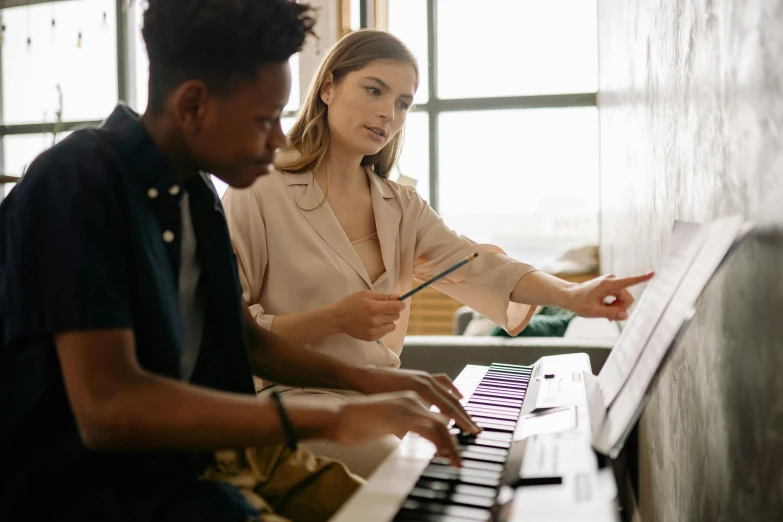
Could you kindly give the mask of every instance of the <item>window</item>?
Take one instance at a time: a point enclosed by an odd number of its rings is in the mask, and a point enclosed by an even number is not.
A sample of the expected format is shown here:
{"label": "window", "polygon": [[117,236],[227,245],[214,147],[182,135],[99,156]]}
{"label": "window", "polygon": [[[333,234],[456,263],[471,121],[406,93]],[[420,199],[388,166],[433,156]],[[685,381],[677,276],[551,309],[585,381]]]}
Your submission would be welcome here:
{"label": "window", "polygon": [[400,174],[417,180],[417,188],[451,227],[476,241],[496,244],[514,257],[538,266],[552,260],[569,248],[598,241],[598,110],[596,106],[597,74],[597,9],[596,0],[483,0],[477,10],[475,0],[389,0],[389,30],[403,40],[417,56],[423,77],[416,99],[417,109],[409,115],[405,145],[399,165]]}
{"label": "window", "polygon": [[[96,125],[109,114],[120,98],[141,113],[146,107],[148,96],[148,60],[141,32],[142,14],[146,2],[137,0],[131,4],[114,0],[27,0],[14,2],[15,7],[3,8],[0,1],[0,19],[4,28],[0,48],[0,80],[2,87],[0,96],[0,174],[20,177],[38,154],[80,126]],[[292,87],[288,103],[283,114],[284,128],[289,128],[300,105],[301,94],[299,70],[299,54],[291,57]],[[118,45],[118,27],[130,29],[132,37],[127,45]],[[0,200],[14,185],[0,183]],[[118,5],[130,5],[127,9],[116,10]]]}
{"label": "window", "polygon": [[117,88],[116,14],[114,0],[71,0],[11,8],[2,11],[2,20],[5,30],[2,52],[3,123],[7,125],[58,121],[58,115],[64,121],[89,121],[103,118],[113,107],[118,97]]}

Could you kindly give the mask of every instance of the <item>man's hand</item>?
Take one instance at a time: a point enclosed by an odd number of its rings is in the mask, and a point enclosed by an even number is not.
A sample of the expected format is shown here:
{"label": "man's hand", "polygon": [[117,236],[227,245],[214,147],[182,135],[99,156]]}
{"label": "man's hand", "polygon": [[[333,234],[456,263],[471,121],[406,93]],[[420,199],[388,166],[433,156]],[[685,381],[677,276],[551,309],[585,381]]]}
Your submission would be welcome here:
{"label": "man's hand", "polygon": [[449,433],[446,417],[423,408],[421,404],[422,398],[412,392],[400,392],[396,393],[376,395],[351,401],[341,407],[336,423],[332,426],[327,435],[329,439],[344,445],[356,445],[371,441],[388,434],[414,432],[434,443],[440,456],[448,458],[453,466],[460,466],[461,462],[454,437]]}
{"label": "man's hand", "polygon": [[408,391],[414,392],[426,404],[436,406],[443,415],[453,419],[460,428],[472,434],[478,434],[481,430],[472,420],[459,401],[462,397],[447,375],[443,374],[433,375],[420,371],[393,369],[367,369],[368,374],[361,379],[358,391],[368,395],[373,394]]}

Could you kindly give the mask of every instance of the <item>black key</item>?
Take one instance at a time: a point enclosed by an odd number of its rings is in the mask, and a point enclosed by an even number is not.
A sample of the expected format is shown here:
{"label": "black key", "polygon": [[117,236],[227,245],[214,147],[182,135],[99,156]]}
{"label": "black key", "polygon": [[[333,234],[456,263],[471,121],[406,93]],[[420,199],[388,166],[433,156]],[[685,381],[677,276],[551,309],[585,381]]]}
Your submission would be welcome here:
{"label": "black key", "polygon": [[434,480],[423,479],[417,482],[416,487],[437,491],[465,494],[475,496],[480,496],[494,500],[497,496],[497,490],[494,488],[466,485]]}
{"label": "black key", "polygon": [[401,508],[400,512],[407,511],[429,513],[457,516],[478,522],[490,521],[491,513],[488,509],[471,508],[471,507],[442,505],[424,501],[412,499],[406,499]]}
{"label": "black key", "polygon": [[489,509],[494,506],[494,499],[488,498],[481,496],[476,496],[453,492],[439,491],[432,490],[425,488],[415,487],[410,493],[408,498],[437,502],[442,504],[457,505]]}
{"label": "black key", "polygon": [[466,518],[442,514],[415,512],[417,511],[402,511],[397,514],[393,520],[393,522],[474,522],[473,519]]}

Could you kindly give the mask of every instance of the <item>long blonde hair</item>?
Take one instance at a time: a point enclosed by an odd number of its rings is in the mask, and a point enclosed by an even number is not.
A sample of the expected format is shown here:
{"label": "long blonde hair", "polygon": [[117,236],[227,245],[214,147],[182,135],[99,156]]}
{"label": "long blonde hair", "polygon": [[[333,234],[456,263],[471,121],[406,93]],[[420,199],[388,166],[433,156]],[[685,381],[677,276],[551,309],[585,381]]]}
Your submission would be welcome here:
{"label": "long blonde hair", "polygon": [[[322,167],[327,157],[330,137],[327,116],[327,106],[320,97],[320,89],[331,73],[336,85],[348,74],[361,69],[376,61],[395,61],[409,64],[414,68],[417,88],[419,81],[419,71],[416,58],[404,43],[390,33],[377,30],[366,29],[349,33],[339,40],[328,52],[321,63],[309,87],[303,104],[292,127],[288,133],[289,145],[285,150],[296,149],[299,153],[292,160],[290,155],[282,154],[276,168],[282,172],[303,173]],[[387,177],[398,159],[403,141],[403,130],[399,131],[381,151],[371,156],[365,156],[362,161],[362,165],[370,166],[377,175]]]}

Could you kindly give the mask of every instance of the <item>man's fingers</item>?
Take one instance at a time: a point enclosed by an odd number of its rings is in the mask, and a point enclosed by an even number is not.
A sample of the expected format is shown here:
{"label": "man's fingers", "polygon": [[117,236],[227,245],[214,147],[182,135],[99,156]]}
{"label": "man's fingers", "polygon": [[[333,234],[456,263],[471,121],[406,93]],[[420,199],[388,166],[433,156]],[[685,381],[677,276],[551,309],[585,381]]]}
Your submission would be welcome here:
{"label": "man's fingers", "polygon": [[456,387],[451,380],[446,374],[434,374],[433,377],[438,383],[448,390],[450,390],[458,399],[462,399],[464,397],[461,393]]}
{"label": "man's fingers", "polygon": [[431,441],[437,448],[438,454],[449,459],[452,466],[461,467],[461,460],[455,439],[449,432],[446,424],[436,418],[426,415],[431,412],[424,413],[412,418],[408,426],[409,431],[412,431]]}
{"label": "man's fingers", "polygon": [[426,383],[423,390],[418,392],[425,400],[438,407],[441,413],[455,420],[456,424],[462,429],[470,433],[477,434],[482,430],[474,423],[457,398],[444,390],[440,391],[440,386],[436,383],[433,385]]}

